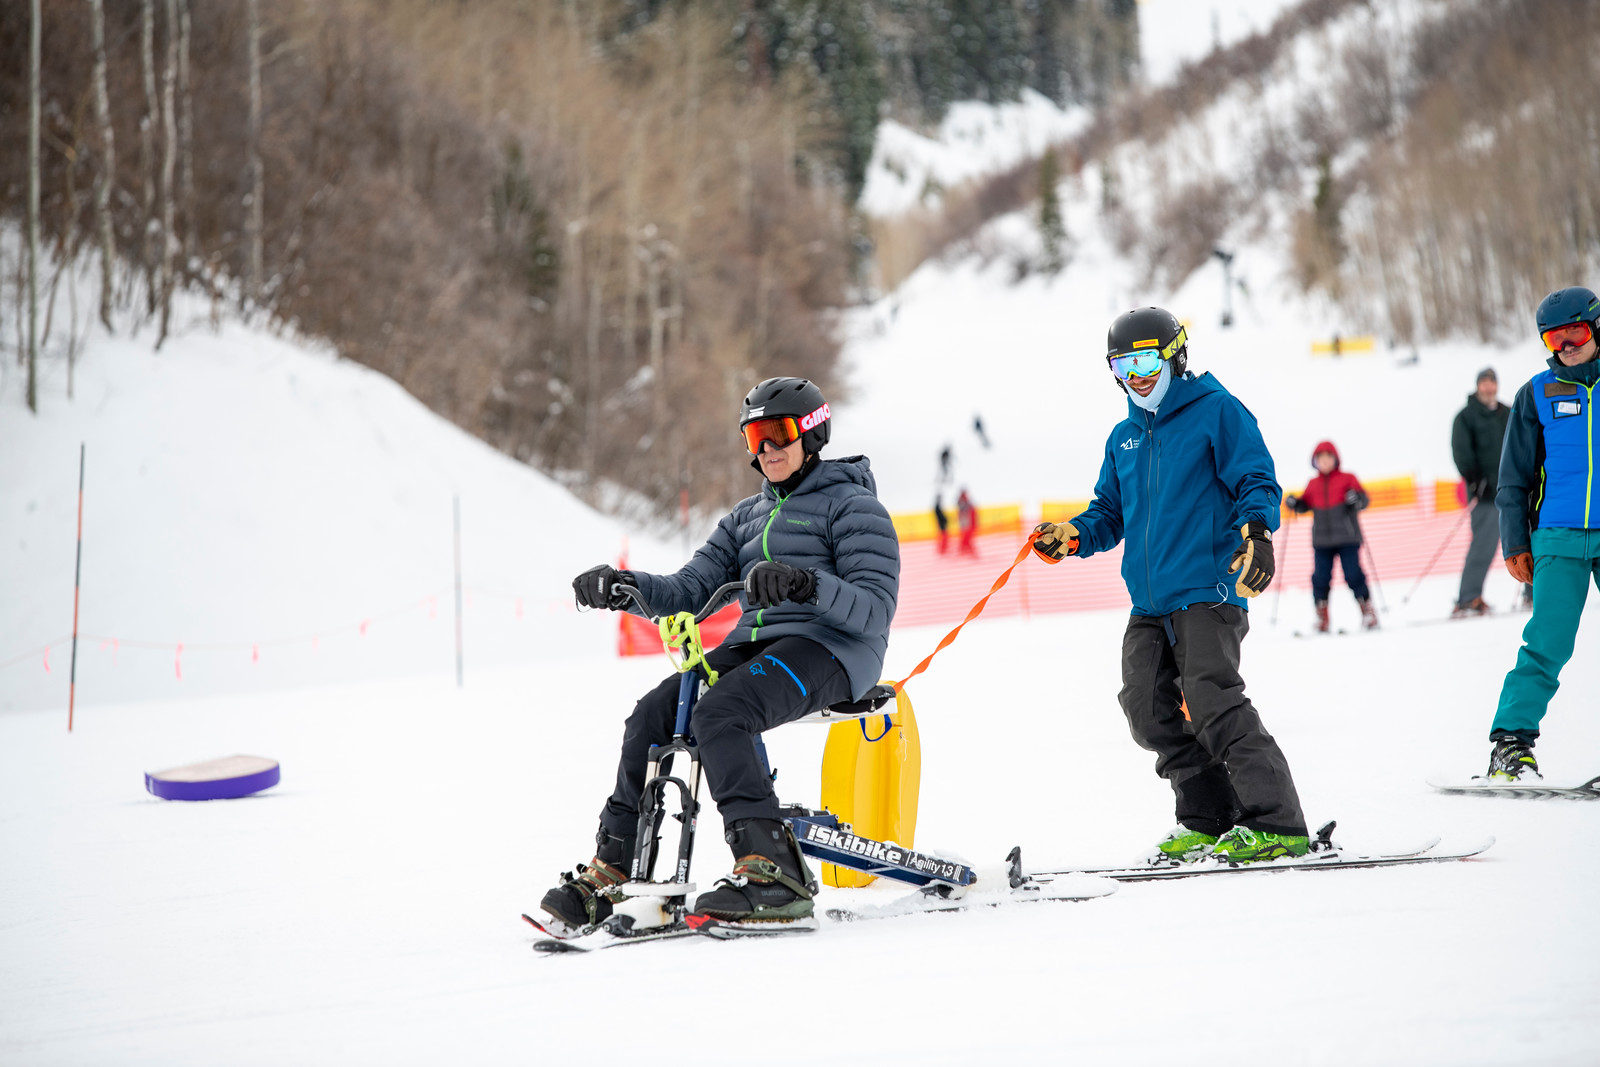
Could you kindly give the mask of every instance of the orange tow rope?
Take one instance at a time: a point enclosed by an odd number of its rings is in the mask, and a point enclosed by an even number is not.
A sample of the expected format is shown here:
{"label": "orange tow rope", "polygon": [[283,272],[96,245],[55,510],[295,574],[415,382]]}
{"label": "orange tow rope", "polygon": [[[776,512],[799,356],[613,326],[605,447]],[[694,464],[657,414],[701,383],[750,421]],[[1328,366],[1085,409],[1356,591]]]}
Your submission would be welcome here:
{"label": "orange tow rope", "polygon": [[963,627],[977,617],[984,609],[989,599],[999,591],[1007,582],[1016,568],[1021,565],[1031,552],[1031,537],[1025,539],[1014,562],[996,579],[991,588],[972,608],[961,622],[941,640],[936,649],[920,662],[910,674],[893,685],[898,694],[908,682],[926,669],[937,654],[953,642]]}

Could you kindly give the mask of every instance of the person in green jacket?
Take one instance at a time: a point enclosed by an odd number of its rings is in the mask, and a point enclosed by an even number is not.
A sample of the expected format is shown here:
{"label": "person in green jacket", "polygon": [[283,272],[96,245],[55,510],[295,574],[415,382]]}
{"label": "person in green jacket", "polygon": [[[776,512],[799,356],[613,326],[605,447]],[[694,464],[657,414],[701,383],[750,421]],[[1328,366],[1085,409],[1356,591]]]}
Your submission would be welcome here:
{"label": "person in green jacket", "polygon": [[[1466,486],[1470,516],[1471,542],[1464,564],[1452,618],[1489,614],[1491,609],[1482,597],[1484,582],[1499,539],[1499,512],[1494,500],[1498,489],[1498,471],[1510,408],[1498,401],[1498,379],[1492,367],[1478,373],[1475,391],[1468,396],[1466,406],[1454,417],[1451,439],[1453,460]],[[1524,607],[1531,606],[1531,586],[1523,586]]]}

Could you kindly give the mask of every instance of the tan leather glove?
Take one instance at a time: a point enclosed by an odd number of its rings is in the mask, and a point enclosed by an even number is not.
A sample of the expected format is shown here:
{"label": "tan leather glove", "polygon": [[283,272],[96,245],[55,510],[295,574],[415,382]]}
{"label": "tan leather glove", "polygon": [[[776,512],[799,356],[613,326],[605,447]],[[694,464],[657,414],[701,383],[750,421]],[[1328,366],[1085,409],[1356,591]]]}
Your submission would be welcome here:
{"label": "tan leather glove", "polygon": [[1521,552],[1509,557],[1504,561],[1508,571],[1518,582],[1525,584],[1531,583],[1533,578],[1533,558],[1530,552]]}
{"label": "tan leather glove", "polygon": [[1057,563],[1067,555],[1075,554],[1079,547],[1079,530],[1070,522],[1058,523],[1042,522],[1035,528],[1032,543],[1032,548],[1035,554],[1049,564]]}
{"label": "tan leather glove", "polygon": [[1275,564],[1270,532],[1263,523],[1251,522],[1241,526],[1242,543],[1232,556],[1229,568],[1230,573],[1237,572],[1236,592],[1240,597],[1251,598],[1260,595],[1270,583],[1275,573]]}

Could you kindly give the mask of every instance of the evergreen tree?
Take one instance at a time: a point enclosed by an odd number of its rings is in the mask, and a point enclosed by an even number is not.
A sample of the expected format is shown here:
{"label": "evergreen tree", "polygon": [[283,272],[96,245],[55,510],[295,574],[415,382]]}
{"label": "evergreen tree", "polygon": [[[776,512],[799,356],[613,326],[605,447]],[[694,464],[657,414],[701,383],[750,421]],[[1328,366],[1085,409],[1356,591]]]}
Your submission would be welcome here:
{"label": "evergreen tree", "polygon": [[1040,199],[1039,220],[1042,249],[1040,269],[1048,274],[1056,274],[1065,267],[1067,235],[1065,231],[1058,189],[1060,170],[1055,151],[1044,152],[1039,164]]}

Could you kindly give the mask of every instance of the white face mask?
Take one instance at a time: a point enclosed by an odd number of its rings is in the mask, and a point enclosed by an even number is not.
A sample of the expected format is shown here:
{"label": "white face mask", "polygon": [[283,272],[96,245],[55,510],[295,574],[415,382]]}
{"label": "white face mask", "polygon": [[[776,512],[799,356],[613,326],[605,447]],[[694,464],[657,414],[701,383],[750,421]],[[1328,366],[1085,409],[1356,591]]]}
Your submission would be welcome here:
{"label": "white face mask", "polygon": [[1136,405],[1144,410],[1153,412],[1158,409],[1170,385],[1172,373],[1170,360],[1163,360],[1160,373],[1156,387],[1146,396],[1141,396],[1130,387],[1128,391],[1128,397]]}

